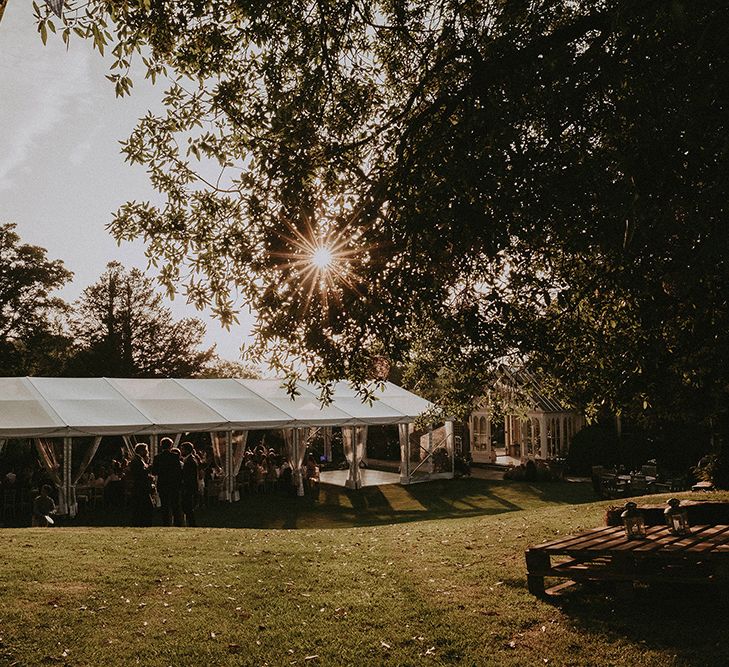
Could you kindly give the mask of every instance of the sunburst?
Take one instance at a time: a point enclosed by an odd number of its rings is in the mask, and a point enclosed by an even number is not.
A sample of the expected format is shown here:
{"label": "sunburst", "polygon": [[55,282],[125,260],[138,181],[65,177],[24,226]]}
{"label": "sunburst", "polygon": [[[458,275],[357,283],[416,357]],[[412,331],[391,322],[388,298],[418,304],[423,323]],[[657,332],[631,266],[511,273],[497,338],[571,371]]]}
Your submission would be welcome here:
{"label": "sunburst", "polygon": [[327,246],[318,246],[311,257],[311,262],[316,269],[320,271],[327,271],[332,267],[335,258],[332,249]]}
{"label": "sunburst", "polygon": [[353,260],[354,256],[362,256],[367,249],[355,246],[354,239],[345,233],[316,229],[308,223],[303,232],[291,224],[287,224],[290,234],[281,235],[294,251],[289,253],[276,253],[284,260],[277,268],[290,276],[286,282],[300,281],[306,286],[305,311],[309,308],[314,293],[318,291],[321,303],[327,308],[330,299],[340,301],[340,289],[348,288],[359,294]]}

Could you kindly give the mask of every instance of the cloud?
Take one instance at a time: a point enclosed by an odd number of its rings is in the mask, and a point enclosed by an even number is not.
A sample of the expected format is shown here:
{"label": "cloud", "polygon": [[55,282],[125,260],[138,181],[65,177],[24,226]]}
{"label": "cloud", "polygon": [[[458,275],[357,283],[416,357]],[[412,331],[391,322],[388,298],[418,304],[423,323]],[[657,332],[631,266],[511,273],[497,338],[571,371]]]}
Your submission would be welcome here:
{"label": "cloud", "polygon": [[0,92],[2,99],[0,112],[0,191],[10,189],[16,176],[27,170],[31,158],[40,159],[36,150],[42,147],[44,139],[53,133],[62,132],[65,122],[83,109],[90,93],[91,81],[89,60],[91,56],[89,45],[80,42],[67,52],[59,39],[50,39],[46,47],[42,46],[30,18],[7,12],[2,27],[11,42],[3,45],[4,56],[0,74]]}

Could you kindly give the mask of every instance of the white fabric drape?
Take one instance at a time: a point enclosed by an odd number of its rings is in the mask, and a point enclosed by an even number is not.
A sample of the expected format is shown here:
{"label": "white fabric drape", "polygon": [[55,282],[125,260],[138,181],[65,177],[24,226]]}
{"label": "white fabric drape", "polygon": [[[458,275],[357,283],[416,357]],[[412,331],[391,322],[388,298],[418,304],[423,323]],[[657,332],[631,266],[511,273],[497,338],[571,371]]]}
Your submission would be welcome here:
{"label": "white fabric drape", "polygon": [[216,466],[225,469],[225,432],[209,432],[212,446],[214,462]]}
{"label": "white fabric drape", "polygon": [[295,439],[295,460],[294,462],[296,475],[297,495],[300,496],[304,496],[305,492],[304,487],[304,474],[302,469],[304,462],[306,447],[308,440],[306,436],[307,430],[305,429],[296,429],[297,433],[297,437]]}
{"label": "white fabric drape", "polygon": [[7,442],[7,440],[5,439],[0,439],[0,453],[1,455],[3,451]]}
{"label": "white fabric drape", "polygon": [[332,426],[324,426],[322,432],[323,436],[323,440],[324,456],[327,462],[331,462],[332,458]]}
{"label": "white fabric drape", "polygon": [[319,427],[310,427],[308,428],[302,428],[298,429],[299,433],[297,455],[297,465],[299,472],[297,495],[304,496],[304,468],[306,455],[309,444],[311,440],[319,431]]}
{"label": "white fabric drape", "polygon": [[64,438],[62,442],[53,439],[37,438],[35,442],[40,461],[44,469],[58,490],[58,513],[76,516],[77,506],[75,498],[75,486],[72,482],[72,438]]}
{"label": "white fabric drape", "polygon": [[317,432],[318,428],[295,428],[293,429],[282,429],[286,450],[286,455],[291,465],[294,478],[294,482],[297,489],[297,495],[304,496],[304,476],[302,471],[308,443],[311,437]]}
{"label": "white fabric drape", "polygon": [[232,471],[232,475],[235,479],[239,473],[245,456],[247,441],[248,431],[241,431],[239,432],[234,432],[232,437],[233,443]]}
{"label": "white fabric drape", "polygon": [[[347,482],[353,478],[354,452],[354,429],[351,427],[342,427],[343,450],[349,469],[349,474]],[[358,469],[356,472],[356,477],[358,480]]]}
{"label": "white fabric drape", "polygon": [[[69,438],[64,440],[64,472],[65,478],[63,484],[65,491],[67,512],[72,517],[76,515],[78,510],[78,505],[76,493],[76,487],[81,477],[87,469],[96,453],[102,438],[98,435],[87,448],[77,468],[74,472],[72,465],[74,458],[72,455],[73,447],[72,439]],[[68,455],[69,462],[66,465],[66,452]]]}
{"label": "white fabric drape", "polygon": [[133,436],[127,436],[122,436],[127,455],[130,461],[132,460],[135,454],[134,449],[137,443]]}
{"label": "white fabric drape", "polygon": [[224,476],[223,487],[224,500],[231,502],[239,499],[235,489],[235,481],[241,467],[244,458],[247,441],[248,431],[218,433],[210,433],[213,446],[215,461],[222,468]]}
{"label": "white fabric drape", "polygon": [[368,427],[369,426],[364,425],[355,427],[356,456],[355,458],[357,465],[358,470],[360,467],[359,463],[366,460],[367,456],[367,449]]}
{"label": "white fabric drape", "polygon": [[345,484],[349,488],[358,489],[362,486],[360,465],[366,452],[367,434],[367,426],[355,426],[353,427],[342,427],[342,433],[345,457],[349,466],[349,474]]}
{"label": "white fabric drape", "polygon": [[230,484],[229,468],[228,464],[230,459],[226,441],[227,435],[225,432],[209,432],[212,446],[214,464],[223,473],[222,483],[218,499],[230,501],[230,497],[228,491]]}
{"label": "white fabric drape", "polygon": [[211,432],[210,436],[212,444],[215,464],[221,468],[224,476],[223,483],[223,499],[230,502],[237,500],[235,489],[235,480],[239,472],[244,459],[247,441],[248,431],[238,432]]}
{"label": "white fabric drape", "polygon": [[62,442],[56,440],[36,438],[35,443],[36,449],[38,453],[40,462],[45,472],[57,488],[59,497],[58,510],[61,515],[67,513],[66,495],[63,480],[63,471],[61,468],[61,462],[63,458],[63,446]]}
{"label": "white fabric drape", "polygon": [[445,427],[446,449],[449,461],[448,466],[449,472],[454,472],[454,423],[451,421],[445,421]]}
{"label": "white fabric drape", "polygon": [[73,517],[76,516],[78,507],[76,502],[75,487],[72,483],[72,450],[73,440],[69,436],[63,439],[63,462],[62,487],[64,491],[65,505],[65,509],[69,516]]}
{"label": "white fabric drape", "polygon": [[291,465],[294,484],[297,488],[297,493],[303,494],[303,482],[301,474],[300,464],[298,464],[298,441],[300,435],[298,429],[287,428],[282,430],[286,451],[286,457]]}
{"label": "white fabric drape", "polygon": [[409,483],[410,479],[410,436],[413,430],[413,424],[409,423],[402,423],[398,425],[399,440],[401,457],[400,478],[401,483]]}
{"label": "white fabric drape", "polygon": [[73,487],[75,488],[81,477],[85,472],[93,459],[99,447],[102,437],[98,435],[87,449],[79,464],[78,468],[73,475],[72,482]]}

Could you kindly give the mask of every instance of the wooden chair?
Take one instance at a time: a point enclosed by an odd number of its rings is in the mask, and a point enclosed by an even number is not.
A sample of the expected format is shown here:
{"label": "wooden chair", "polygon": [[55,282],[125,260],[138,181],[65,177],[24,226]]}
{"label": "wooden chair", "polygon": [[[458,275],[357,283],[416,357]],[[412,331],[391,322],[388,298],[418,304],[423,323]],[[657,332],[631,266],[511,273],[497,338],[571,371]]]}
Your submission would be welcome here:
{"label": "wooden chair", "polygon": [[686,477],[673,477],[670,482],[670,491],[682,491],[686,490],[688,485]]}
{"label": "wooden chair", "polygon": [[95,509],[100,506],[103,507],[104,505],[104,487],[94,486],[91,491],[90,500],[90,504],[93,509]]}
{"label": "wooden chair", "polygon": [[619,498],[627,496],[627,486],[623,481],[618,480],[616,476],[605,476],[601,478],[601,488],[603,497],[610,498]]}
{"label": "wooden chair", "polygon": [[649,486],[645,476],[641,475],[636,475],[631,477],[630,486],[630,490],[632,494],[637,495],[644,495],[649,492]]}

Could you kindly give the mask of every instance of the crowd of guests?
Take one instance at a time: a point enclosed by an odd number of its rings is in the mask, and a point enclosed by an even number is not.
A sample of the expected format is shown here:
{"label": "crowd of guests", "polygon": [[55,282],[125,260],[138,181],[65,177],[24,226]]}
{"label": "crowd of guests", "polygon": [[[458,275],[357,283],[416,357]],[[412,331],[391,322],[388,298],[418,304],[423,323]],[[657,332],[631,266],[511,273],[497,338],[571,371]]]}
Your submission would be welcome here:
{"label": "crowd of guests", "polygon": [[[81,476],[76,487],[76,497],[81,507],[91,503],[95,508],[99,500],[106,508],[130,511],[132,526],[148,526],[155,522],[156,508],[160,509],[164,526],[196,526],[196,508],[218,499],[223,490],[224,473],[211,448],[197,448],[190,442],[182,442],[178,448],[170,438],[161,438],[158,453],[151,461],[149,446],[143,443],[137,444],[131,456],[124,450],[112,461],[93,463]],[[237,493],[261,494],[278,493],[296,495],[301,484],[307,493],[318,493],[319,465],[313,454],[308,455],[298,474],[287,457],[261,443],[246,452],[233,486]],[[13,467],[0,470],[0,484],[7,497],[27,498],[26,512],[31,509],[33,526],[49,525],[56,510],[56,488],[37,461],[35,466],[27,465],[17,473]]]}
{"label": "crowd of guests", "polygon": [[165,526],[196,526],[195,512],[199,495],[199,474],[200,462],[193,446],[190,442],[183,442],[178,449],[170,438],[163,438],[160,442],[160,451],[150,464],[148,444],[138,443],[135,448],[135,455],[129,466],[129,477],[131,485],[131,499],[132,521],[134,526],[148,526],[153,524],[155,500],[158,497]]}
{"label": "crowd of guests", "polygon": [[[170,438],[163,438],[160,442],[160,453],[150,462],[149,446],[141,442],[135,448],[135,456],[129,464],[127,477],[131,485],[131,503],[133,525],[146,526],[152,525],[155,505],[158,501],[165,526],[196,526],[195,509],[211,495],[208,491],[217,489],[216,480],[222,480],[222,471],[219,466],[211,465],[205,452],[198,452],[190,442],[183,442],[178,449]],[[271,493],[275,491],[296,494],[298,479],[289,460],[271,449],[267,450],[262,444],[252,450],[247,450],[234,486],[241,491],[251,493]],[[314,456],[310,454],[300,472],[302,483],[308,491],[318,491],[319,467]]]}
{"label": "crowd of guests", "polygon": [[[266,450],[262,444],[252,450],[247,451],[237,481],[242,490],[252,493],[270,493],[278,491],[295,495],[297,491],[297,480],[293,466],[289,460],[272,449]],[[318,487],[320,469],[313,454],[309,454],[301,471],[302,479],[306,489],[312,491]]]}
{"label": "crowd of guests", "polygon": [[[36,511],[37,501],[43,493],[43,488],[46,487],[46,496],[50,498],[54,488],[53,484],[40,466],[31,464],[13,465],[4,460],[0,464],[0,499],[2,503],[0,507],[2,524],[16,521],[30,511],[33,518],[33,525],[44,525],[48,522],[40,523],[40,517],[46,514],[38,515]],[[46,506],[45,500],[39,506]]]}

